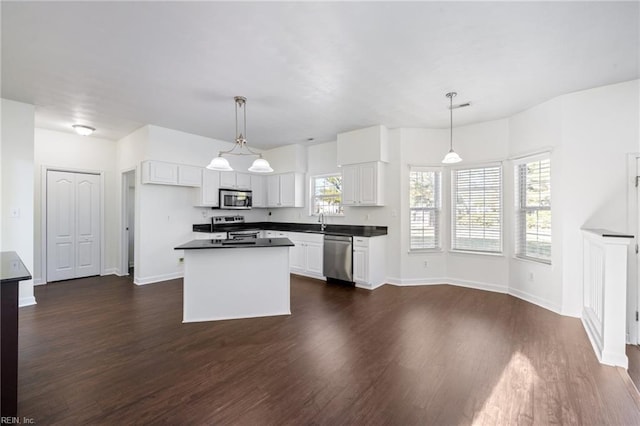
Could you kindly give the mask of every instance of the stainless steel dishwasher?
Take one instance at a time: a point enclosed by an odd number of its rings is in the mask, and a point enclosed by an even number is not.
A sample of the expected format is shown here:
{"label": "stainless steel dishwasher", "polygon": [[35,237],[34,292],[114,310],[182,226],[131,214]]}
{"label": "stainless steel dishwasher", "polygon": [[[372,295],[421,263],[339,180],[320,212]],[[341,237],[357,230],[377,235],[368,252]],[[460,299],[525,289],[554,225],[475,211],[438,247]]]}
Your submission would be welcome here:
{"label": "stainless steel dishwasher", "polygon": [[331,235],[327,234],[324,237],[323,264],[323,275],[328,278],[337,279],[345,281],[353,282],[353,274],[352,259],[353,255],[352,244],[352,236]]}

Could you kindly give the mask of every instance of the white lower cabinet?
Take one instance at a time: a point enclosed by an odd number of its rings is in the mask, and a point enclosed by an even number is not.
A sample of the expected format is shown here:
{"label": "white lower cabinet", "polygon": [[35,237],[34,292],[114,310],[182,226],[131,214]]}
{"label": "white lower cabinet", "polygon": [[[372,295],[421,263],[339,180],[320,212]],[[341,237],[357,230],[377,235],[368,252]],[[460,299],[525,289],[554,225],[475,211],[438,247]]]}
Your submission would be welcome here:
{"label": "white lower cabinet", "polygon": [[369,280],[368,268],[369,252],[368,247],[353,246],[353,278],[354,282],[361,284],[368,284]]}
{"label": "white lower cabinet", "polygon": [[385,248],[386,236],[379,236],[377,237],[353,237],[353,278],[356,286],[368,289],[373,289],[378,287],[385,283],[386,269]]}
{"label": "white lower cabinet", "polygon": [[264,232],[264,238],[290,238],[289,234],[287,232],[281,231],[268,230],[264,231],[261,232]]}
{"label": "white lower cabinet", "polygon": [[323,254],[324,238],[323,234],[303,233],[290,232],[288,238],[296,245],[290,248],[290,272],[301,275],[317,278],[323,278]]}

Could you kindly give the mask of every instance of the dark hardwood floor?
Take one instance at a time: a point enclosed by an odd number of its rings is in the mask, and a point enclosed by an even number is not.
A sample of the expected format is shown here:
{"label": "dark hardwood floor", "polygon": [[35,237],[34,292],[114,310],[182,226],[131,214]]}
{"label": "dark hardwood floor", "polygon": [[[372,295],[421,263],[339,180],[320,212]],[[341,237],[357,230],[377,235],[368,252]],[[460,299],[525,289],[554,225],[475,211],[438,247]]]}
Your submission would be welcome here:
{"label": "dark hardwood floor", "polygon": [[637,345],[626,345],[626,354],[628,358],[629,363],[628,368],[628,373],[636,388],[640,390],[640,347]]}
{"label": "dark hardwood floor", "polygon": [[384,286],[372,292],[291,276],[292,316],[182,324],[182,280],[137,287],[127,278],[108,276],[61,282],[35,288],[38,305],[20,309],[19,415],[33,418],[37,424],[191,424],[279,424],[516,425],[537,424],[640,425],[640,404],[623,370],[599,365],[579,320],[561,316],[507,295],[449,286],[405,287]]}

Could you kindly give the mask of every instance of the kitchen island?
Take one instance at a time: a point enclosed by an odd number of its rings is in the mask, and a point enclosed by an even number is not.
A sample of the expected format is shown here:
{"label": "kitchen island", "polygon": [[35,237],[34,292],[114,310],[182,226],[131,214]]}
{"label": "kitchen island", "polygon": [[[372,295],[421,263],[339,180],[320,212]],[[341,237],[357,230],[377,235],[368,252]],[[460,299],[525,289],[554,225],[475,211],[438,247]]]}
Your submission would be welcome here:
{"label": "kitchen island", "polygon": [[295,245],[287,238],[259,238],[247,240],[194,240],[174,248],[177,250],[184,250],[184,261],[183,322],[195,322],[282,315],[290,315],[289,247]]}

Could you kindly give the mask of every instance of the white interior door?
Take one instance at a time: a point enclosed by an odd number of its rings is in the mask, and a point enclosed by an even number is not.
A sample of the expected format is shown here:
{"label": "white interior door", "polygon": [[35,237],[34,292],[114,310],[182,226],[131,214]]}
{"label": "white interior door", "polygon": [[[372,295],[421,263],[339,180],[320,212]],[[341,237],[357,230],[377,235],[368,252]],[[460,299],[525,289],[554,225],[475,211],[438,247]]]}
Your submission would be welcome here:
{"label": "white interior door", "polygon": [[100,271],[100,211],[99,206],[100,176],[92,174],[84,174],[76,173],[76,202],[75,206],[76,214],[76,278],[95,275],[99,275]]}
{"label": "white interior door", "polygon": [[100,274],[100,245],[101,241],[100,230],[100,175],[55,171],[47,171],[47,281],[56,281]]}

